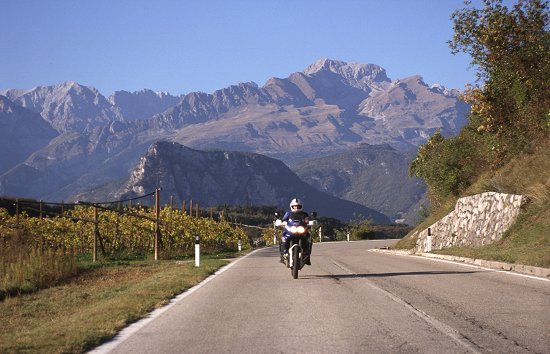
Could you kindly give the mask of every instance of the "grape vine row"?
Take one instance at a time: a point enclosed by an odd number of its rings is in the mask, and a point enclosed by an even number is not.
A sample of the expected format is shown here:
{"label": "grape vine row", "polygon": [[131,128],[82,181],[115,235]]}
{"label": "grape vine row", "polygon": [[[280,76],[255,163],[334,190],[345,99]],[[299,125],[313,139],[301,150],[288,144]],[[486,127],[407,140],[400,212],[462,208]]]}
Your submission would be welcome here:
{"label": "grape vine row", "polygon": [[[97,208],[97,229],[96,228],[94,210],[98,205],[74,205],[71,209],[64,211],[62,215],[42,211],[39,217],[30,215],[31,211],[37,212],[37,208],[28,207],[15,215],[11,215],[6,209],[0,209],[0,242],[16,232],[26,234],[25,240],[33,246],[45,248],[70,250],[78,254],[88,254],[92,253],[96,229],[98,231],[99,251],[104,257],[115,258],[140,257],[152,254],[154,250],[154,241],[156,230],[156,213],[154,209],[139,206],[116,209]],[[201,242],[201,252],[210,253],[238,249],[238,242],[241,241],[243,250],[250,247],[247,236],[241,228],[235,227],[222,218],[216,220],[206,217],[193,217],[181,210],[166,206],[160,210],[159,221],[160,230],[159,251],[161,258],[186,257],[194,252],[195,237],[199,235]]]}

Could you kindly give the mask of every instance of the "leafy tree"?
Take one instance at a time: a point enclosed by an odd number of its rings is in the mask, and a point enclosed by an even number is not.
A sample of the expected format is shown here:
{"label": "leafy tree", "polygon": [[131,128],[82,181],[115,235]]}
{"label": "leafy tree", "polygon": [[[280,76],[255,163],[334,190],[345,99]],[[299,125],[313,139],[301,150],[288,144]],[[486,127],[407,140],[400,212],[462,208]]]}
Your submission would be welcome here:
{"label": "leafy tree", "polygon": [[465,1],[466,7],[453,13],[451,17],[454,22],[455,35],[449,43],[452,53],[465,52],[472,57],[471,63],[477,70],[477,84],[469,87],[463,97],[472,107],[467,126],[454,138],[444,138],[438,131],[419,150],[409,169],[410,174],[423,178],[426,182],[432,207],[438,207],[451,196],[457,196],[484,172],[499,167],[516,155],[548,139],[550,130],[550,48],[548,0],[521,0],[511,9],[503,5],[501,0],[483,0],[483,8],[475,9],[470,1]]}
{"label": "leafy tree", "polygon": [[547,139],[550,129],[550,47],[548,0],[521,0],[510,9],[503,5],[501,0],[483,0],[483,9],[475,9],[470,1],[465,1],[466,7],[453,13],[451,17],[454,23],[454,37],[449,43],[452,53],[464,52],[470,55],[472,59],[471,63],[477,70],[477,85],[469,87],[463,98],[472,105],[472,114],[478,117],[477,131],[492,134],[495,138],[493,148],[496,153],[495,165],[500,165],[508,158],[528,148],[541,139]]}

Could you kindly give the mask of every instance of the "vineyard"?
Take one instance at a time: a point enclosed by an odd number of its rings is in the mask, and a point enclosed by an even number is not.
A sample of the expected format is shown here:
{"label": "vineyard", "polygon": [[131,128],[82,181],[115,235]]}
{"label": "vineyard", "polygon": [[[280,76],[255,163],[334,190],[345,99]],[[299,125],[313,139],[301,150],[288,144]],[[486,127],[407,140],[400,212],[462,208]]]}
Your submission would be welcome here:
{"label": "vineyard", "polygon": [[[95,262],[99,259],[116,260],[141,259],[152,257],[156,260],[161,259],[179,259],[191,256],[194,252],[195,241],[199,236],[201,247],[201,253],[214,253],[237,250],[240,242],[243,249],[250,248],[249,240],[242,228],[233,225],[220,214],[201,217],[197,206],[195,216],[191,204],[188,211],[168,205],[162,207],[158,204],[160,189],[139,198],[103,203],[79,203],[71,204],[42,202],[14,199],[9,208],[0,208],[0,294],[24,291],[27,286],[31,291],[59,279],[65,278],[76,272],[76,259],[90,259]],[[142,201],[148,202],[145,198],[155,198],[155,207],[142,206]]]}

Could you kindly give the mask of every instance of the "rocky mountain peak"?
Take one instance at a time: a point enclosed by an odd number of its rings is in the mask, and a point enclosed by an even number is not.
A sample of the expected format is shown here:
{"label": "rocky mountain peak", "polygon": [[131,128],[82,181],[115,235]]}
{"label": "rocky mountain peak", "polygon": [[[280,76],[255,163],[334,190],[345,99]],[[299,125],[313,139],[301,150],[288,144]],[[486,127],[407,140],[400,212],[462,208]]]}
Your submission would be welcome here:
{"label": "rocky mountain peak", "polygon": [[175,106],[182,98],[182,96],[173,96],[166,92],[157,92],[147,89],[133,92],[123,91],[116,91],[108,98],[108,102],[119,110],[125,120],[139,120],[149,118],[156,114],[163,112],[171,107]]}
{"label": "rocky mountain peak", "polygon": [[150,146],[147,152],[144,156],[145,158],[150,157],[156,157],[154,158],[162,157],[166,157],[171,155],[175,155],[182,156],[189,152],[197,151],[186,146],[173,142],[161,140],[154,143]]}
{"label": "rocky mountain peak", "polygon": [[71,80],[52,87],[48,87],[42,88],[44,92],[52,93],[57,100],[65,101],[73,99],[81,99],[87,101],[93,102],[95,104],[106,103],[106,99],[95,87],[87,86],[82,85],[76,82]]}
{"label": "rocky mountain peak", "polygon": [[324,58],[316,61],[307,67],[303,72],[305,75],[312,76],[320,75],[324,73],[332,73],[342,77],[353,87],[364,89],[378,83],[389,83],[391,80],[387,77],[385,69],[377,65],[373,64],[348,63],[343,61],[333,60]]}
{"label": "rocky mountain peak", "polygon": [[5,93],[15,103],[32,111],[38,113],[54,127],[58,132],[75,131],[82,131],[89,127],[97,126],[112,120],[118,120],[122,119],[120,115],[97,89],[81,85],[74,81],[68,81],[54,86],[39,86],[29,90],[10,90]]}
{"label": "rocky mountain peak", "polygon": [[303,72],[304,74],[308,75],[312,75],[320,71],[325,70],[336,72],[340,67],[348,64],[342,61],[333,60],[326,58],[320,58],[308,66]]}
{"label": "rocky mountain peak", "polygon": [[232,85],[224,89],[218,90],[213,93],[213,103],[219,112],[223,112],[231,108],[233,108],[246,103],[259,103],[265,100],[261,91],[256,83],[252,82],[248,82],[244,83],[240,83],[237,85]]}
{"label": "rocky mountain peak", "polygon": [[72,80],[68,80],[70,81],[67,81],[58,85],[57,86],[57,87],[66,89],[67,90],[73,89],[78,91],[83,89],[85,87]]}
{"label": "rocky mountain peak", "polygon": [[0,95],[0,112],[12,112],[15,106],[13,102],[12,102],[6,97],[2,95]]}
{"label": "rocky mountain peak", "polygon": [[444,96],[451,97],[457,97],[460,95],[460,91],[459,91],[455,89],[449,89],[442,85],[438,83],[430,85],[430,90],[435,93],[443,94]]}

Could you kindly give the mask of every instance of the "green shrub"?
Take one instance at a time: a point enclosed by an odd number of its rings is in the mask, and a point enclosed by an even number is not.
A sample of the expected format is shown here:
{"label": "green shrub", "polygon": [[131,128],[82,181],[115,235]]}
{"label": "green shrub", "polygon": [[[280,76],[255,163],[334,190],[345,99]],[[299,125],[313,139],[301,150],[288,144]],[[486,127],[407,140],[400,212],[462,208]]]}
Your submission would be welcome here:
{"label": "green shrub", "polygon": [[440,132],[436,132],[428,141],[427,143],[421,146],[415,159],[411,164],[409,172],[411,174],[424,179],[428,186],[428,195],[433,206],[438,207],[442,205],[449,197],[455,197],[472,183],[479,174],[481,170],[485,168],[487,157],[479,146],[475,140],[469,139],[470,134],[466,133],[461,134],[454,138],[444,138]]}

